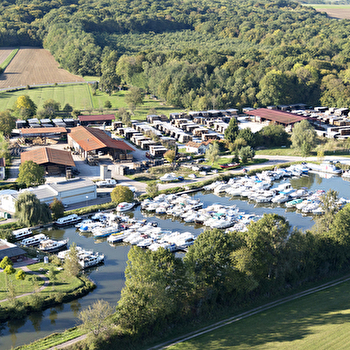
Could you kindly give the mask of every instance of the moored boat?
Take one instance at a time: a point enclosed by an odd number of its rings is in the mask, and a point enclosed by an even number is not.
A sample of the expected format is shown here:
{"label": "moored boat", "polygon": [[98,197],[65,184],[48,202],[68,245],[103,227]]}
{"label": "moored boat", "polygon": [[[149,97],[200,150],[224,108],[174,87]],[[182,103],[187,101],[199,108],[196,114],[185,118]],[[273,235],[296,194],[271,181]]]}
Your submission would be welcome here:
{"label": "moored boat", "polygon": [[29,228],[24,228],[20,229],[12,231],[13,238],[16,240],[20,240],[30,236],[32,235],[32,230]]}
{"label": "moored boat", "polygon": [[135,203],[121,202],[123,203],[119,203],[116,209],[117,211],[121,212],[130,210],[134,207]]}
{"label": "moored boat", "polygon": [[41,241],[38,249],[44,252],[55,252],[60,250],[66,248],[68,243],[69,239],[62,240],[58,241],[50,239],[45,240]]}
{"label": "moored boat", "polygon": [[46,235],[42,234],[38,234],[32,237],[28,237],[24,239],[20,242],[21,245],[26,246],[26,247],[39,245],[41,241],[48,239],[48,238]]}
{"label": "moored boat", "polygon": [[58,227],[72,225],[77,223],[81,221],[82,219],[81,217],[76,214],[72,214],[72,215],[67,216],[57,219],[57,222],[56,220],[55,225],[60,226]]}

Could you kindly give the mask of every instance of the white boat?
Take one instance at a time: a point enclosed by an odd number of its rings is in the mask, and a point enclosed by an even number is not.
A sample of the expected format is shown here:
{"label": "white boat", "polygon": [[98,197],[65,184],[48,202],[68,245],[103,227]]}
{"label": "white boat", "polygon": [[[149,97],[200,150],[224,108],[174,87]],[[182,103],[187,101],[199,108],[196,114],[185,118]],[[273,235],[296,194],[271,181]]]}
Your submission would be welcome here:
{"label": "white boat", "polygon": [[82,219],[81,217],[76,214],[72,214],[72,215],[67,216],[57,219],[57,222],[56,220],[55,225],[60,226],[58,227],[72,225],[77,223],[81,221]]}
{"label": "white boat", "polygon": [[338,168],[333,164],[329,162],[325,162],[321,164],[320,165],[311,163],[308,163],[306,164],[308,168],[314,171],[325,172],[325,173],[336,174],[341,174],[342,170]]}
{"label": "white boat", "polygon": [[130,210],[134,207],[135,203],[121,202],[123,203],[119,203],[116,209],[117,211],[121,212]]}
{"label": "white boat", "polygon": [[38,249],[44,252],[53,252],[58,251],[66,247],[67,247],[68,241],[69,239],[62,240],[58,241],[50,239],[45,240],[41,241]]}
{"label": "white boat", "polygon": [[108,235],[107,242],[110,243],[118,243],[123,241],[128,235],[129,234],[125,231],[121,231],[121,232],[112,233],[109,237]]}
{"label": "white boat", "polygon": [[[84,255],[91,254],[93,254],[93,251],[91,250],[87,250],[79,246],[76,246],[76,248],[77,256],[80,257]],[[57,257],[63,260],[67,257],[70,251],[70,248],[69,250],[65,250],[58,252]]]}
{"label": "white boat", "polygon": [[342,174],[342,177],[346,178],[350,178],[350,170],[346,170],[348,171],[344,171]]}
{"label": "white boat", "polygon": [[32,246],[39,245],[41,241],[48,239],[48,238],[46,235],[42,234],[37,234],[37,235],[23,239],[20,243],[22,245],[27,247]]}
{"label": "white boat", "polygon": [[104,262],[104,255],[102,254],[95,253],[93,254],[89,254],[81,256],[79,260],[79,264],[81,265],[82,269],[84,269],[95,266],[103,262]]}
{"label": "white boat", "polygon": [[16,240],[18,240],[23,239],[32,235],[32,230],[29,228],[24,228],[20,229],[12,231],[13,238]]}
{"label": "white boat", "polygon": [[161,177],[160,176],[160,181],[166,182],[169,181],[178,181],[178,177],[174,174],[176,173],[168,173],[166,174]]}
{"label": "white boat", "polygon": [[119,225],[115,225],[117,226],[100,227],[94,228],[92,231],[94,238],[102,238],[107,237],[114,233],[116,233],[120,231]]}

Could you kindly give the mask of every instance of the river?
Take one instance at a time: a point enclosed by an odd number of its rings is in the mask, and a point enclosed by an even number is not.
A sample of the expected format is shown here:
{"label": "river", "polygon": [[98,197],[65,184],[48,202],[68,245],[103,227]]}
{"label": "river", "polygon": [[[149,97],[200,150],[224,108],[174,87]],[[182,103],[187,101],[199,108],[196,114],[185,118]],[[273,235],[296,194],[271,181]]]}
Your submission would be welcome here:
{"label": "river", "polygon": [[[95,241],[91,236],[79,234],[73,226],[66,229],[53,229],[40,231],[56,239],[69,238],[70,243],[74,242],[86,249],[92,249],[104,254],[106,258],[105,264],[90,270],[88,274],[98,287],[86,296],[75,301],[39,312],[33,313],[24,319],[0,324],[0,349],[7,349],[34,341],[54,332],[60,332],[77,325],[77,316],[80,310],[90,305],[98,299],[103,299],[115,306],[120,298],[120,294],[125,282],[124,274],[129,246],[123,245],[111,246],[104,240]],[[248,213],[260,214],[273,212],[286,217],[291,225],[306,230],[314,224],[311,216],[304,217],[293,211],[288,211],[284,208],[268,205],[255,206],[246,201],[232,200],[227,197],[219,197],[213,194],[204,194],[199,192],[192,195],[204,202],[204,206],[214,203],[218,203],[230,205],[235,204],[242,210]],[[339,177],[325,179],[316,174],[310,174],[310,176],[289,180],[294,188],[306,187],[311,190],[321,189],[326,191],[331,188],[339,192],[340,197],[350,198],[350,184]],[[183,232],[188,231],[198,234],[203,231],[202,227],[169,219],[163,216],[152,216],[152,221],[156,221],[164,229]],[[137,219],[151,219],[142,214],[139,207],[129,214]]]}

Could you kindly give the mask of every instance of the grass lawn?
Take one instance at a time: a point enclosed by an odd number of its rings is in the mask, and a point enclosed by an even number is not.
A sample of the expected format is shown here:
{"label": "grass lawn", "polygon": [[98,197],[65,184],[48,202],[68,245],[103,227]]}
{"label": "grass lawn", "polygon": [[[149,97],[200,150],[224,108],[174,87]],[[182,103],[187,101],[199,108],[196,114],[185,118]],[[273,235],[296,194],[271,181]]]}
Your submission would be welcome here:
{"label": "grass lawn", "polygon": [[270,148],[261,150],[257,150],[255,151],[256,155],[270,155],[289,156],[302,156],[302,154],[297,150],[293,148],[281,148],[275,147],[277,148]]}
{"label": "grass lawn", "polygon": [[62,109],[67,102],[75,109],[81,109],[92,108],[92,103],[88,85],[86,84],[71,84],[69,85],[62,85],[43,87],[33,87],[28,90],[22,90],[11,92],[4,92],[0,93],[0,111],[13,108],[14,103],[19,96],[28,95],[34,102],[37,106],[39,111],[41,109],[44,102],[49,99],[53,99],[61,104]]}
{"label": "grass lawn", "polygon": [[[29,280],[30,275],[27,275],[26,279],[24,281],[20,281],[16,280],[15,275],[20,269],[16,269],[16,273],[9,276],[8,275],[8,280],[10,280],[14,282],[16,293],[17,295],[25,293],[32,292],[34,288],[32,284]],[[0,300],[6,299],[7,298],[6,285],[6,276],[4,272],[0,272]],[[45,282],[41,279],[37,281],[40,286]]]}
{"label": "grass lawn", "polygon": [[189,341],[172,346],[170,350],[180,350],[251,349],[270,349],[317,350],[321,349],[334,350],[350,348],[350,302],[349,293],[350,283],[347,282],[337,286],[276,307],[218,329]]}

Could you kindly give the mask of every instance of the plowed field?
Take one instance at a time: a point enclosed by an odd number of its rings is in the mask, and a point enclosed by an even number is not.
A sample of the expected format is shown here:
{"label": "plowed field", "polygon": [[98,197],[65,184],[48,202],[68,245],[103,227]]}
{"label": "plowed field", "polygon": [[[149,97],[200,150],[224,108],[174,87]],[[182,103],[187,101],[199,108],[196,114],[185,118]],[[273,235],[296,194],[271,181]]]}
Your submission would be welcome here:
{"label": "plowed field", "polygon": [[309,6],[315,8],[317,11],[322,12],[326,12],[328,16],[328,17],[332,18],[343,19],[350,19],[350,5],[345,5],[325,4],[305,4],[305,6]]}
{"label": "plowed field", "polygon": [[0,66],[3,63],[8,56],[14,49],[15,48],[1,48],[0,51]]}
{"label": "plowed field", "polygon": [[[47,84],[60,83],[81,82],[85,82],[85,80],[78,76],[74,75],[63,69],[59,69],[58,64],[50,52],[44,49],[36,48],[31,48],[21,47],[17,54],[5,70],[3,74],[0,75],[0,89],[25,86],[28,85]],[[0,57],[0,63],[1,61],[1,56]]]}

